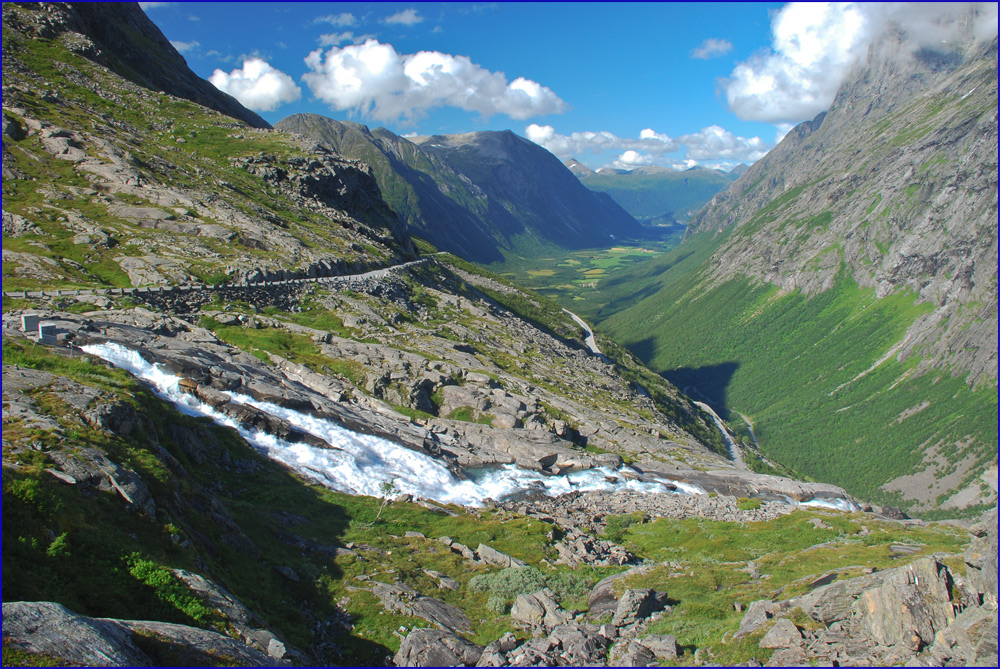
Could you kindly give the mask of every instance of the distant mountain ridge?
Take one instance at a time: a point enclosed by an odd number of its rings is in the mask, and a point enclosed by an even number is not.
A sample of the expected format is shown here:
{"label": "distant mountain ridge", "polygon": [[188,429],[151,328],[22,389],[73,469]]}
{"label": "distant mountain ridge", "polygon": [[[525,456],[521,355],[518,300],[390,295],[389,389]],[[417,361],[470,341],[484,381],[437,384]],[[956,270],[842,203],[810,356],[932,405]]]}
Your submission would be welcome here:
{"label": "distant mountain ridge", "polygon": [[686,221],[717,193],[729,187],[743,172],[735,168],[732,172],[703,168],[694,168],[682,171],[660,166],[642,166],[633,170],[617,169],[606,167],[592,170],[575,159],[569,159],[564,163],[581,181],[588,189],[608,195],[623,208],[638,219],[647,223]]}
{"label": "distant mountain ridge", "polygon": [[280,121],[275,129],[304,135],[344,156],[359,159],[371,165],[387,202],[414,231],[439,247],[476,262],[489,263],[502,261],[507,253],[531,256],[552,248],[582,248],[607,245],[617,238],[641,235],[643,231],[633,217],[606,196],[589,191],[548,151],[509,131],[445,135],[408,139],[381,128],[371,130],[360,124],[339,121],[312,114],[296,114]]}

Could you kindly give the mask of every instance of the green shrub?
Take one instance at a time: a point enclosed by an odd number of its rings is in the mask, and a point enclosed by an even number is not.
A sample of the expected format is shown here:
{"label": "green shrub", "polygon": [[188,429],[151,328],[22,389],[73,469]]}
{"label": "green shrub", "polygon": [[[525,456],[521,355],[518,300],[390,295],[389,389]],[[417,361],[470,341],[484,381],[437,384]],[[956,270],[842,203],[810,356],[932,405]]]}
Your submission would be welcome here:
{"label": "green shrub", "polygon": [[753,510],[760,509],[762,505],[761,500],[754,498],[740,497],[737,501],[737,507],[742,510]]}
{"label": "green shrub", "polygon": [[185,615],[197,622],[202,623],[207,622],[212,616],[212,611],[207,607],[175,576],[171,570],[143,557],[138,553],[132,553],[125,560],[130,574],[137,580],[154,589],[157,598],[172,606]]}
{"label": "green shrub", "polygon": [[521,594],[530,594],[547,587],[551,590],[557,601],[561,601],[584,597],[600,577],[589,570],[581,570],[544,574],[535,567],[511,567],[495,572],[474,576],[469,582],[469,587],[472,591],[489,593],[488,608],[497,612],[496,607],[503,606],[504,608]]}
{"label": "green shrub", "polygon": [[620,543],[629,527],[637,523],[641,523],[645,521],[645,516],[641,513],[631,513],[633,514],[615,515],[610,515],[605,518],[606,525],[603,536],[606,539],[615,543]]}

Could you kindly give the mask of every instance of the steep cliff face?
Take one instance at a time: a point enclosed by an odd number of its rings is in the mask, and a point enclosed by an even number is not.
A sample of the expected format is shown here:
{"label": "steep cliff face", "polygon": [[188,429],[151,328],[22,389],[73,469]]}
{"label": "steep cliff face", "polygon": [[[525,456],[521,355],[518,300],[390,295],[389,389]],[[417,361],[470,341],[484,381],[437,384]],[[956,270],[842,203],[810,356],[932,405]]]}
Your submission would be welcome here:
{"label": "steep cliff face", "polygon": [[612,306],[602,313],[605,329],[680,386],[701,394],[717,407],[745,414],[753,421],[764,452],[787,465],[873,498],[879,496],[928,513],[996,500],[997,305],[997,43],[958,43],[911,52],[898,34],[872,50],[866,63],[842,86],[830,110],[794,128],[782,142],[693,218],[685,242],[675,253],[647,267],[603,287]]}
{"label": "steep cliff face", "polygon": [[694,218],[691,232],[732,228],[732,234],[707,265],[715,281],[741,275],[811,295],[831,288],[843,267],[861,288],[873,288],[879,297],[909,291],[935,308],[913,322],[900,344],[899,355],[923,355],[926,365],[968,375],[970,383],[997,383],[997,42],[987,44],[966,44],[960,51],[902,51],[901,41],[891,41],[872,51],[867,65],[842,87],[829,111],[795,128],[783,142]]}
{"label": "steep cliff face", "polygon": [[196,103],[243,121],[255,128],[270,128],[269,124],[258,115],[242,106],[236,99],[221,91],[191,71],[184,59],[136,3],[39,3],[23,10],[13,7],[5,11],[5,28],[11,27],[31,37],[61,41],[74,52],[108,68],[131,81],[154,91],[161,91]]}
{"label": "steep cliff face", "polygon": [[642,234],[637,222],[613,201],[602,194],[589,191],[546,150],[509,132],[488,132],[406,139],[381,128],[373,130],[355,123],[337,121],[315,115],[298,114],[279,121],[276,129],[302,134],[345,155],[371,164],[387,201],[415,232],[424,236],[438,247],[479,263],[501,262],[506,254],[537,255],[544,247],[582,248],[607,244],[615,238]]}

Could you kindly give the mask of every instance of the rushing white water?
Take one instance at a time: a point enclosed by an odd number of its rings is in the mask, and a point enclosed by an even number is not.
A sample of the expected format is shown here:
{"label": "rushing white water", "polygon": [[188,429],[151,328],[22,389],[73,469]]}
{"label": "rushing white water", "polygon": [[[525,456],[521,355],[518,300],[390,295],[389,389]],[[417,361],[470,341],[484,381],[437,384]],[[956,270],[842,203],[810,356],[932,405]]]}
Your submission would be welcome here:
{"label": "rushing white water", "polygon": [[815,498],[802,502],[797,503],[801,506],[824,508],[849,512],[861,511],[860,507],[847,499],[838,497],[836,498]]}
{"label": "rushing white water", "polygon": [[642,481],[622,476],[622,472],[605,467],[556,476],[551,476],[510,465],[482,470],[467,480],[459,480],[445,467],[431,457],[378,437],[355,433],[330,421],[236,393],[228,393],[233,401],[255,407],[323,440],[333,448],[328,449],[284,441],[270,434],[245,428],[179,388],[179,378],[146,361],[138,352],[114,343],[83,346],[84,351],[129,371],[152,386],[157,393],[187,415],[209,417],[218,424],[235,428],[246,441],[271,458],[283,463],[309,478],[338,491],[375,496],[381,496],[383,483],[392,481],[399,492],[444,503],[479,506],[488,498],[499,500],[516,493],[533,490],[552,496],[574,491],[599,491],[631,490],[648,493],[705,494],[699,486],[661,478]]}

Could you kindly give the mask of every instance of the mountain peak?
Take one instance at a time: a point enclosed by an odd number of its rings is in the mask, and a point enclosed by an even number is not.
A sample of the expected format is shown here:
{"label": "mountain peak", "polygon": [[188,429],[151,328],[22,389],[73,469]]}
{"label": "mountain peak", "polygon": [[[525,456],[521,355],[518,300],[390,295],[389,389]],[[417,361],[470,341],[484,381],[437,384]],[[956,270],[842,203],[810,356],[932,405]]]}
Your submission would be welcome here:
{"label": "mountain peak", "polygon": [[[270,128],[269,124],[257,114],[194,73],[181,55],[159,29],[143,12],[137,3],[83,3],[32,5],[5,7],[5,23],[28,36],[48,40],[59,38],[73,51],[154,92],[159,91],[191,101],[242,121],[256,128]],[[44,14],[38,10],[44,6]]]}

